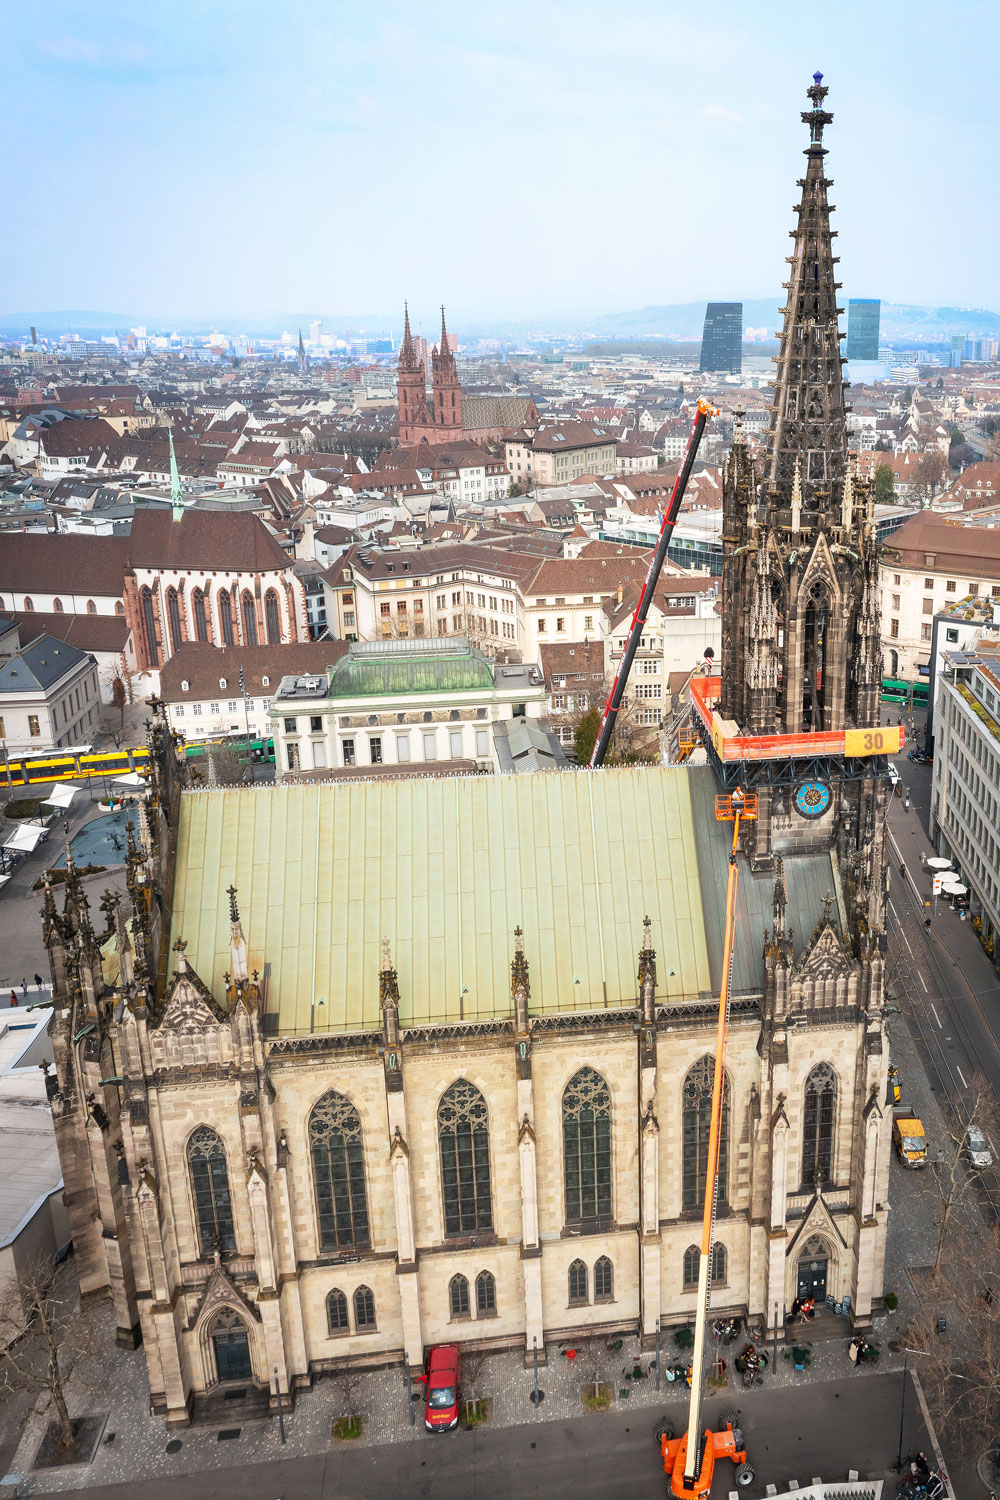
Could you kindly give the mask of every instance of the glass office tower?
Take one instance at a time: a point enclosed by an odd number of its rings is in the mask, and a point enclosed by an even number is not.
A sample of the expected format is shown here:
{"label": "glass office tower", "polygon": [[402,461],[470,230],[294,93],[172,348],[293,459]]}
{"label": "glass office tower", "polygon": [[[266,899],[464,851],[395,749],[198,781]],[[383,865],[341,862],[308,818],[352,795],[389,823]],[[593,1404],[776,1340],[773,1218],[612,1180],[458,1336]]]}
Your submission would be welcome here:
{"label": "glass office tower", "polygon": [[699,368],[701,372],[722,372],[740,374],[742,369],[742,351],[743,307],[741,302],[729,303],[707,303]]}
{"label": "glass office tower", "polygon": [[880,322],[880,299],[850,299],[848,306],[848,332],[846,354],[848,361],[878,361]]}

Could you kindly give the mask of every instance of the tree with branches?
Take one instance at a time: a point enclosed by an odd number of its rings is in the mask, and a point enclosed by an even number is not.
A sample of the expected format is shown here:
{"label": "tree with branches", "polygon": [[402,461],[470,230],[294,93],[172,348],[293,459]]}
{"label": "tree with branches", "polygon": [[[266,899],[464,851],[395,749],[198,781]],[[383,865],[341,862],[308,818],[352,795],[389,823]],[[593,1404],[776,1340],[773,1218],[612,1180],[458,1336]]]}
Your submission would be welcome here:
{"label": "tree with branches", "polygon": [[74,1450],[76,1438],[66,1399],[66,1383],[77,1360],[84,1351],[73,1344],[78,1308],[71,1278],[65,1278],[65,1290],[60,1286],[56,1267],[50,1258],[40,1255],[32,1257],[0,1286],[0,1401],[20,1391],[44,1398],[44,1405],[52,1408],[58,1427],[60,1448],[65,1452]]}
{"label": "tree with branches", "polygon": [[1000,1227],[985,1227],[977,1211],[952,1217],[946,1238],[947,1253],[941,1260],[940,1269],[923,1290],[918,1312],[906,1328],[905,1343],[925,1356],[919,1360],[919,1376],[935,1425],[952,1439],[957,1451],[976,1453],[991,1445],[1000,1424],[1000,1324],[994,1299],[1000,1296]]}
{"label": "tree with branches", "polygon": [[489,1350],[469,1347],[462,1350],[462,1371],[463,1401],[467,1421],[481,1419],[483,1415],[482,1405],[483,1399],[481,1392]]}
{"label": "tree with branches", "polygon": [[342,1412],[341,1416],[334,1425],[335,1435],[342,1438],[352,1439],[360,1436],[363,1420],[360,1404],[364,1388],[364,1373],[356,1367],[344,1366],[333,1373],[332,1381]]}
{"label": "tree with branches", "polygon": [[978,1073],[973,1076],[971,1088],[954,1120],[946,1125],[947,1140],[942,1146],[939,1159],[935,1164],[935,1181],[941,1204],[941,1214],[934,1270],[935,1277],[939,1277],[948,1247],[953,1218],[974,1190],[980,1170],[968,1158],[968,1131],[975,1127],[986,1139],[996,1139],[998,1122],[991,1088],[984,1074]]}

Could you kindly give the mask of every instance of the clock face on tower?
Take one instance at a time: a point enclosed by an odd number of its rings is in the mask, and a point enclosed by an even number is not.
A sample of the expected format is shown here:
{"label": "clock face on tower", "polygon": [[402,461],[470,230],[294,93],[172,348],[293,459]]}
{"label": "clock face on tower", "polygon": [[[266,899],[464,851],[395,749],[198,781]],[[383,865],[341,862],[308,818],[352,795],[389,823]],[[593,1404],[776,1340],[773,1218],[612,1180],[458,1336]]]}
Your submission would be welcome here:
{"label": "clock face on tower", "polygon": [[831,788],[824,782],[817,780],[807,780],[798,784],[793,795],[793,800],[796,811],[802,816],[808,818],[819,818],[829,809],[832,798]]}

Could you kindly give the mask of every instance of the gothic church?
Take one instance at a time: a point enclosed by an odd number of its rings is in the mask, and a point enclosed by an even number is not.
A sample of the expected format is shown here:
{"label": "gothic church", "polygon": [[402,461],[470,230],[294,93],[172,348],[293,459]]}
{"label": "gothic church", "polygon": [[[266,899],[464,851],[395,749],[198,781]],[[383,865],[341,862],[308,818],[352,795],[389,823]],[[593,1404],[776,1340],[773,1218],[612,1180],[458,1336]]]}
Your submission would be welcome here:
{"label": "gothic church", "polygon": [[[121,1342],[144,1344],[153,1410],[182,1425],[226,1390],[296,1393],[344,1364],[420,1363],[428,1345],[449,1340],[545,1355],[562,1339],[637,1331],[643,1341],[694,1316],[729,837],[712,813],[724,766],[217,789],[191,788],[159,704],[153,704],[150,783],[128,851],[126,896],[106,896],[97,921],[72,864],[60,900],[46,888],[43,919],[54,987],[52,1106],[83,1295],[111,1295]],[[848,762],[798,749],[756,786],[765,815],[749,829],[739,900],[712,1307],[773,1323],[802,1289],[848,1299],[853,1320],[865,1326],[882,1299],[891,1128],[883,959],[885,944],[885,761]],[[879,641],[871,492],[848,468],[825,160],[826,90],[815,80],[766,471],[756,475],[738,434],[726,471],[724,652],[719,712],[746,734],[790,733],[820,748],[824,732],[876,724]]]}

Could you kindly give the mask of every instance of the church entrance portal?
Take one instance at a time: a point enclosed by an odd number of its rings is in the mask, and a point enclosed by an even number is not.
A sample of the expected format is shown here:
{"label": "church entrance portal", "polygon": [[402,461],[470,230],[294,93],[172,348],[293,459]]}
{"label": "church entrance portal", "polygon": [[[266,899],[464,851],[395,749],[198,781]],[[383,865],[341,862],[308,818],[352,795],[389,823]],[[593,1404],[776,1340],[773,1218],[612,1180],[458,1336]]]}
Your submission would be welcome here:
{"label": "church entrance portal", "polygon": [[252,1380],[252,1368],[246,1327],[236,1314],[222,1313],[217,1321],[212,1333],[212,1338],[219,1382]]}
{"label": "church entrance portal", "polygon": [[798,1265],[798,1274],[797,1295],[799,1299],[811,1298],[818,1303],[825,1303],[827,1292],[827,1279],[828,1261],[825,1255],[818,1254],[814,1257],[803,1256]]}

